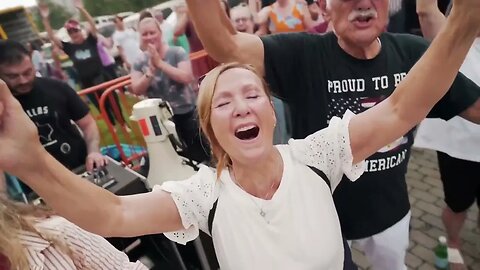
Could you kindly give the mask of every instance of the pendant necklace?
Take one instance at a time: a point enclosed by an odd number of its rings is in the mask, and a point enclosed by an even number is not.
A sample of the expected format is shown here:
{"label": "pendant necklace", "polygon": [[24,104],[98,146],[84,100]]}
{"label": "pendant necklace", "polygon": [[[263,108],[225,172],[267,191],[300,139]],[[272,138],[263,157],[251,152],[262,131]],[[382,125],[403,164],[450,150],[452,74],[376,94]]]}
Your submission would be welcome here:
{"label": "pendant necklace", "polygon": [[[269,223],[268,219],[267,221],[266,219],[266,214],[268,214],[264,211],[263,206],[259,205],[254,198],[250,197],[254,195],[252,195],[248,192],[245,189],[237,180],[235,174],[235,173],[232,169],[233,175],[233,179],[234,183],[242,189],[247,194],[249,198],[255,205],[259,210],[259,215],[266,220],[266,222]],[[268,191],[263,197],[258,197],[261,199],[267,200],[264,198],[268,198],[270,196],[276,181],[272,181],[272,185],[270,187]]]}

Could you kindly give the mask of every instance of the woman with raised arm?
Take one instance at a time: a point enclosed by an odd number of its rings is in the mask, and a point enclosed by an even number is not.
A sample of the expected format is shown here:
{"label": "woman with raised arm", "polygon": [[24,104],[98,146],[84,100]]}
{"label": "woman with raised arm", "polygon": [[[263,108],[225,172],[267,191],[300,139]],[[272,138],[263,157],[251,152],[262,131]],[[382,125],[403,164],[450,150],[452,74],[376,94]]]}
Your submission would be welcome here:
{"label": "woman with raised arm", "polygon": [[[399,85],[394,93],[377,106],[357,115],[347,111],[343,118],[333,118],[328,127],[300,140],[291,140],[288,145],[273,146],[272,137],[276,119],[266,85],[251,66],[233,63],[222,65],[210,72],[203,81],[199,92],[198,109],[202,129],[209,139],[218,169],[203,167],[188,180],[173,182],[167,182],[150,193],[128,196],[118,196],[80,179],[49,156],[38,143],[35,125],[30,122],[4,84],[0,88],[0,168],[23,179],[59,213],[83,228],[104,236],[129,236],[165,232],[170,239],[182,243],[197,238],[200,230],[211,234],[221,269],[340,269],[352,266],[342,240],[341,230],[331,194],[345,174],[353,181],[364,172],[363,159],[404,134],[421,121],[451,85],[466,54],[480,29],[480,0],[457,0],[445,27],[421,59]],[[213,222],[207,222],[214,210]],[[436,80],[431,80],[431,74],[436,74]]]}

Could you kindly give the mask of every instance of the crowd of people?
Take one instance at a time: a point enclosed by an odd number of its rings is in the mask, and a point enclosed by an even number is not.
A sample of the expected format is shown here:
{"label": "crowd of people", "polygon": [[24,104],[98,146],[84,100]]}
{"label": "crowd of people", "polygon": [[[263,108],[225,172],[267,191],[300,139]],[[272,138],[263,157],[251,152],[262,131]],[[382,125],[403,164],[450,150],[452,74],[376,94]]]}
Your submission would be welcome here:
{"label": "crowd of people", "polygon": [[[135,95],[166,100],[173,110],[173,121],[184,148],[181,154],[202,164],[197,173],[185,181],[167,182],[148,193],[131,196],[117,196],[86,181],[79,181],[71,170],[83,165],[89,170],[104,166],[109,160],[100,153],[98,128],[88,106],[64,80],[65,76],[49,76],[34,45],[27,46],[13,41],[0,41],[0,116],[0,169],[19,179],[23,188],[34,191],[46,201],[48,209],[15,203],[5,194],[0,197],[0,269],[22,269],[42,264],[49,269],[145,269],[141,262],[132,262],[101,237],[124,237],[162,233],[175,242],[184,244],[197,238],[200,230],[211,235],[220,269],[357,269],[351,257],[350,246],[354,241],[362,249],[373,269],[404,270],[409,237],[411,213],[406,180],[407,167],[413,145],[437,151],[446,204],[442,217],[448,240],[450,269],[467,269],[462,256],[460,235],[467,211],[475,202],[480,205],[480,182],[475,176],[480,163],[480,16],[480,2],[476,0],[453,0],[445,14],[435,0],[417,0],[416,7],[423,37],[387,31],[403,12],[403,1],[373,0],[310,0],[238,1],[234,6],[223,0],[189,0],[175,8],[177,25],[170,25],[159,10],[143,10],[135,29],[127,28],[119,15],[115,19],[116,30],[111,39],[101,36],[81,0],[73,2],[89,26],[86,30],[78,20],[70,19],[64,24],[71,41],[61,41],[50,26],[48,6],[40,4],[39,11],[55,51],[63,51],[72,61],[83,89],[117,77],[119,65],[130,73],[132,83],[128,91]],[[192,63],[188,54],[205,50],[209,58],[201,63]],[[127,125],[121,113],[116,112],[109,106],[109,122]],[[113,46],[119,50],[118,62],[108,52]],[[98,99],[93,94],[88,100],[98,108]],[[196,70],[211,70],[204,76],[197,76]],[[24,250],[45,250],[42,256]],[[2,192],[9,189],[1,180]],[[104,264],[105,255],[112,264]]]}

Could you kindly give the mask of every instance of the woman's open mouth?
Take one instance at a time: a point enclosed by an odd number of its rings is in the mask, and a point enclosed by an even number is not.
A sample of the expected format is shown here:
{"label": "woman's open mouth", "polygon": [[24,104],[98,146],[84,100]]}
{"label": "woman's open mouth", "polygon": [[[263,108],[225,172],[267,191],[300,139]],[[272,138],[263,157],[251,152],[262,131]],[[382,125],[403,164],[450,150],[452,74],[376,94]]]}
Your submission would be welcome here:
{"label": "woman's open mouth", "polygon": [[235,132],[235,136],[239,139],[244,141],[248,140],[252,140],[259,136],[259,127],[255,125],[249,125],[247,126],[241,127],[236,130]]}

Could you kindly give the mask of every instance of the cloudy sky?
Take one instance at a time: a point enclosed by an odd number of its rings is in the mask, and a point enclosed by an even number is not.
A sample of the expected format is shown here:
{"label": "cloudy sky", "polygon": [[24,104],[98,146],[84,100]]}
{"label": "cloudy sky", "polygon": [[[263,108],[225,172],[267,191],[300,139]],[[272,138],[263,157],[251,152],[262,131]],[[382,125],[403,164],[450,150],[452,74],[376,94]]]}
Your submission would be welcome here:
{"label": "cloudy sky", "polygon": [[0,9],[17,6],[22,5],[29,6],[36,5],[36,0],[0,0]]}

